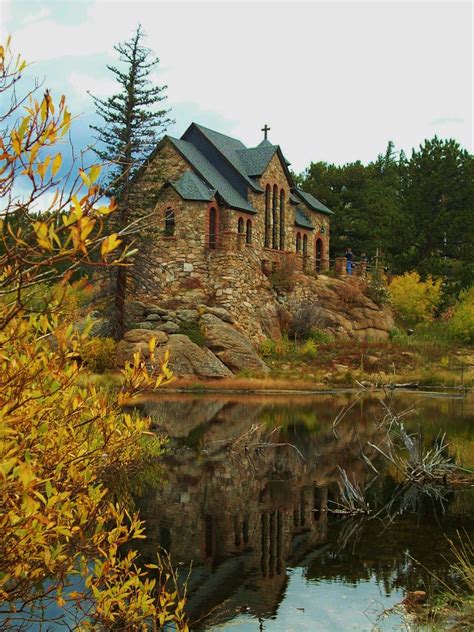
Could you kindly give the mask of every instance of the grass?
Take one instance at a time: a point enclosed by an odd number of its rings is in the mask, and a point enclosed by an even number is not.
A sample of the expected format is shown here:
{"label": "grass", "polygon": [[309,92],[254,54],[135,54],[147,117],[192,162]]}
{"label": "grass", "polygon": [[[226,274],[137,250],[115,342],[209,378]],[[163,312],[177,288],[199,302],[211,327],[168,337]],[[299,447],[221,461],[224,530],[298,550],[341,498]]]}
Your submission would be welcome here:
{"label": "grass", "polygon": [[261,347],[262,355],[272,371],[271,375],[278,379],[312,380],[324,382],[339,386],[352,386],[362,381],[377,385],[418,382],[419,386],[432,387],[474,387],[474,360],[467,355],[471,350],[454,342],[444,322],[421,324],[411,337],[397,329],[393,330],[389,340],[382,342],[342,339],[334,340],[320,335],[301,342],[291,341],[284,337],[278,341],[268,340]]}
{"label": "grass", "polygon": [[433,596],[416,614],[415,624],[430,632],[447,631],[453,632],[466,632],[474,629],[474,543],[468,533],[459,534],[456,542],[449,540],[453,560],[451,566],[453,573],[458,578],[458,587],[455,589],[444,584],[444,590]]}

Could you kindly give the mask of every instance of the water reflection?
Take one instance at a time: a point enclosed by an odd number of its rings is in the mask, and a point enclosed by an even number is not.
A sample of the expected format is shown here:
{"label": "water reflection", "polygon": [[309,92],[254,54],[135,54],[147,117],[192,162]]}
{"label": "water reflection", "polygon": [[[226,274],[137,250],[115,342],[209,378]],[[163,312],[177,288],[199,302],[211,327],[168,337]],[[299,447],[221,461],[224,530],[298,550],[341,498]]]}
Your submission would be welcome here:
{"label": "water reflection", "polygon": [[[351,400],[349,395],[310,397],[235,397],[231,398],[166,396],[141,402],[142,410],[153,417],[155,427],[172,435],[169,454],[163,458],[163,483],[147,487],[136,501],[147,524],[147,538],[141,552],[145,559],[153,560],[159,547],[165,548],[184,571],[192,564],[188,585],[188,612],[196,630],[227,624],[243,630],[289,630],[295,621],[298,629],[319,630],[371,629],[370,618],[363,614],[376,595],[383,607],[401,599],[403,591],[429,587],[432,571],[449,581],[445,532],[452,535],[456,527],[472,528],[472,496],[440,490],[440,497],[420,495],[420,490],[405,490],[393,511],[374,520],[343,520],[327,511],[339,497],[340,467],[362,488],[374,474],[361,457],[361,448],[381,472],[385,467],[375,449],[368,447],[368,441],[376,445],[383,441],[384,432],[375,422],[382,415],[378,398],[365,398],[355,405],[334,433],[331,425],[339,410]],[[415,404],[419,412],[412,425],[423,424],[425,441],[433,441],[440,428],[450,427],[449,439],[472,434],[472,401],[446,400],[403,395],[394,404],[401,410]],[[315,604],[316,596],[336,583],[341,600],[349,586],[358,588],[345,608],[347,619],[339,611],[336,617],[331,599]],[[399,489],[390,472],[384,471],[371,488],[372,502],[381,504]]]}

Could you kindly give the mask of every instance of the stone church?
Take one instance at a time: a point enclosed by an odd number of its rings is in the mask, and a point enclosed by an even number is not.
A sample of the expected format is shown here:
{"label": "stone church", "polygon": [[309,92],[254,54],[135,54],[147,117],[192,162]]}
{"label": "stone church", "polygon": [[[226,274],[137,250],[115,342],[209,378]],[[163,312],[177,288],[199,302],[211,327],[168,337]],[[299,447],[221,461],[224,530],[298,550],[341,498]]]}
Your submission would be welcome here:
{"label": "stone church", "polygon": [[289,169],[289,164],[280,147],[271,143],[267,137],[268,127],[263,127],[264,139],[255,147],[248,148],[240,141],[193,122],[180,139],[167,136],[163,138],[136,177],[132,197],[151,192],[153,220],[140,250],[138,265],[143,264],[143,284],[134,288],[135,297],[160,301],[182,297],[193,289],[211,297],[215,304],[224,306],[235,313],[248,312],[250,316],[256,304],[265,301],[265,287],[269,274],[285,260],[291,259],[294,269],[315,275],[326,270],[329,264],[329,243],[331,210],[314,197],[296,187]]}

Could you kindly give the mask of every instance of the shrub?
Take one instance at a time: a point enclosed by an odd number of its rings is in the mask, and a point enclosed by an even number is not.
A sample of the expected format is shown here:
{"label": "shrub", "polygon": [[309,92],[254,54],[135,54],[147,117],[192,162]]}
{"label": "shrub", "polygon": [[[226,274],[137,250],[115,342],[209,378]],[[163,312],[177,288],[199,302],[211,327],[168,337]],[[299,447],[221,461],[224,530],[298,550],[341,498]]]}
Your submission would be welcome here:
{"label": "shrub", "polygon": [[318,347],[314,340],[310,339],[305,342],[301,348],[300,352],[303,357],[312,359],[316,357],[318,353]]}
{"label": "shrub", "polygon": [[265,341],[261,343],[260,348],[260,352],[262,356],[266,357],[270,357],[274,355],[275,355],[276,345],[275,341],[272,339],[267,338]]}
{"label": "shrub", "polygon": [[320,344],[330,344],[335,341],[333,336],[327,332],[319,328],[316,327],[311,329],[309,336],[310,340]]}
{"label": "shrub", "polygon": [[205,338],[203,333],[198,323],[190,321],[181,321],[180,326],[179,333],[187,336],[192,342],[201,347],[205,346]]}
{"label": "shrub", "polygon": [[273,287],[277,292],[290,292],[294,289],[296,281],[295,276],[297,269],[297,259],[293,256],[285,256],[279,263],[275,265],[270,275],[270,280]]}
{"label": "shrub", "polygon": [[388,304],[390,300],[390,295],[385,278],[382,272],[379,268],[375,268],[369,276],[365,290],[365,294],[375,303],[380,306]]}
{"label": "shrub", "polygon": [[392,342],[403,345],[408,343],[408,337],[406,333],[397,327],[393,327],[389,332],[389,340]]}
{"label": "shrub", "polygon": [[318,322],[319,318],[319,312],[317,303],[308,301],[307,300],[300,303],[294,313],[294,315],[288,327],[288,335],[292,338],[303,340],[309,338],[311,334]]}
{"label": "shrub", "polygon": [[425,322],[431,320],[441,299],[441,280],[433,280],[430,276],[425,281],[421,281],[419,274],[416,272],[410,272],[400,276],[394,277],[389,288],[393,308],[400,322],[407,327],[412,327],[421,322]]}
{"label": "shrub", "polygon": [[85,363],[91,371],[98,373],[102,373],[107,369],[114,368],[115,364],[115,358],[116,342],[111,338],[92,337],[86,342],[81,352],[82,358]]}
{"label": "shrub", "polygon": [[280,356],[286,356],[295,354],[296,350],[296,345],[288,339],[287,335],[283,335],[280,339],[276,340],[270,339],[265,340],[260,346],[260,350],[261,354],[265,357]]}
{"label": "shrub", "polygon": [[474,286],[468,290],[461,293],[459,302],[454,308],[452,317],[449,323],[449,327],[450,331],[454,337],[463,342],[471,344],[474,343]]}

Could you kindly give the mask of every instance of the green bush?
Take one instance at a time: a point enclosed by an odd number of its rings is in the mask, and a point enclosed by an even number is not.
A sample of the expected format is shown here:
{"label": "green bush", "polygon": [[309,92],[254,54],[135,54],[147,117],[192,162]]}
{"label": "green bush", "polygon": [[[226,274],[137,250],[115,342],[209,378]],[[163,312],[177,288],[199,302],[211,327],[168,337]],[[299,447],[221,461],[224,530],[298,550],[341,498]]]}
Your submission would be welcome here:
{"label": "green bush", "polygon": [[260,346],[260,353],[265,357],[282,357],[290,355],[294,355],[296,352],[296,347],[295,343],[291,342],[285,334],[280,339],[276,340],[270,339],[266,339]]}
{"label": "green bush", "polygon": [[82,359],[91,371],[98,373],[101,373],[108,369],[115,367],[115,360],[116,342],[111,338],[92,337],[87,341],[82,350]]}
{"label": "green bush", "polygon": [[471,344],[474,343],[474,286],[468,290],[461,293],[459,302],[454,308],[452,317],[449,323],[449,327],[450,331],[455,338],[465,343]]}
{"label": "green bush", "polygon": [[260,352],[262,356],[266,357],[270,357],[274,355],[275,355],[276,344],[274,340],[269,338],[260,344]]}
{"label": "green bush", "polygon": [[313,359],[318,355],[318,346],[314,340],[309,339],[301,346],[300,353],[303,357]]}
{"label": "green bush", "polygon": [[193,321],[181,321],[180,326],[179,333],[187,336],[192,342],[201,347],[205,347],[205,337],[202,331],[200,326],[197,322]]}
{"label": "green bush", "polygon": [[323,344],[330,344],[334,341],[334,337],[330,334],[322,329],[316,328],[312,328],[309,334],[309,340],[310,340],[316,343]]}

